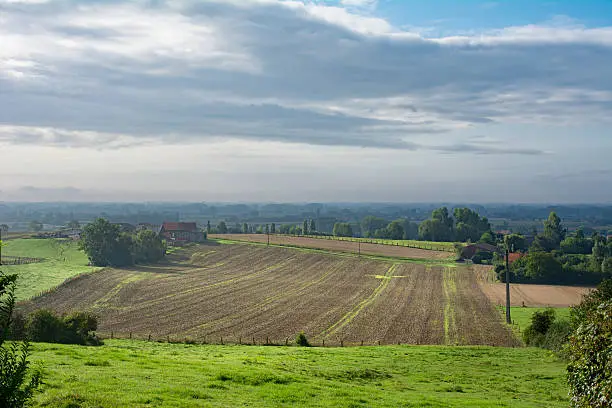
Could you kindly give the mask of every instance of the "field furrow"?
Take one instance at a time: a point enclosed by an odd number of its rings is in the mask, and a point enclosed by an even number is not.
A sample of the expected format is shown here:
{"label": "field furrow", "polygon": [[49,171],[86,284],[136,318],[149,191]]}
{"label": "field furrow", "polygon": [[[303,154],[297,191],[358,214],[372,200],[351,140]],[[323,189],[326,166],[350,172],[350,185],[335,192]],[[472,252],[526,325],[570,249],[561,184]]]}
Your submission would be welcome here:
{"label": "field furrow", "polygon": [[356,345],[361,344],[482,344],[515,345],[512,335],[500,321],[499,315],[481,290],[473,271],[466,267],[449,268],[406,262],[347,256],[289,248],[242,244],[211,244],[185,249],[172,254],[164,264],[123,269],[108,269],[80,276],[37,298],[20,306],[24,313],[44,306],[65,313],[75,310],[90,310],[100,315],[100,333],[126,336],[131,333],[136,337],[168,338],[239,342],[284,342],[302,331],[315,343]]}

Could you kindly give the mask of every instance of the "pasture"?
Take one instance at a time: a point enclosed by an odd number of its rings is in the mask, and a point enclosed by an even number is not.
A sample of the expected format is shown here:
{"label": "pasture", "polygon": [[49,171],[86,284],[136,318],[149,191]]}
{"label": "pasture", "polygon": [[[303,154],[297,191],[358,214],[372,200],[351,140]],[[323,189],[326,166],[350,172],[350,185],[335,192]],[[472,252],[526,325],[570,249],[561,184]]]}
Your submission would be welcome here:
{"label": "pasture", "polygon": [[43,363],[46,376],[42,390],[35,395],[34,407],[108,408],[113,407],[216,407],[239,406],[262,407],[276,406],[347,407],[519,407],[568,407],[564,364],[545,350],[528,348],[409,346],[322,348],[200,345],[190,345],[118,340],[107,340],[106,345],[98,348],[37,343],[33,345],[33,360]]}
{"label": "pasture", "polygon": [[302,330],[316,344],[338,345],[411,344],[452,344],[514,346],[520,344],[501,320],[498,313],[477,284],[477,276],[470,267],[415,263],[398,260],[382,260],[297,249],[244,244],[197,245],[171,254],[165,264],[124,269],[105,269],[95,273],[81,275],[24,305],[25,312],[44,306],[63,313],[75,310],[91,310],[101,316],[100,331],[107,336],[113,336],[179,340],[191,339],[217,343],[284,343]]}
{"label": "pasture", "polygon": [[85,254],[79,250],[76,242],[68,240],[52,239],[11,239],[3,243],[2,254],[3,258],[18,257],[39,258],[40,262],[17,265],[3,265],[1,270],[5,273],[18,275],[16,294],[18,300],[28,299],[59,285],[68,279],[80,274],[99,269],[88,266],[88,260]]}
{"label": "pasture", "polygon": [[270,234],[269,236],[264,234],[212,234],[208,237],[214,239],[227,240],[241,242],[268,243],[268,238],[271,245],[291,247],[298,247],[316,249],[338,252],[342,252],[375,256],[399,258],[414,260],[426,260],[447,261],[455,259],[454,255],[446,251],[441,251],[387,244],[363,242],[357,240],[353,241],[336,239],[336,237],[329,237],[335,239],[328,239],[308,237],[281,235]]}

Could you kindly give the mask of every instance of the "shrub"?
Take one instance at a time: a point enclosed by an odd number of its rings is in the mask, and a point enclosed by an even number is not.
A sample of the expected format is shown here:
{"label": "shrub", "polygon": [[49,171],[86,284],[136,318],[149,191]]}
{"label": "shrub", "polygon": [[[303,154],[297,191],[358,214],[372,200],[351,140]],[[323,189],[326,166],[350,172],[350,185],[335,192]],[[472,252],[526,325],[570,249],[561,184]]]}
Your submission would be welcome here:
{"label": "shrub", "polygon": [[555,320],[555,311],[552,309],[547,309],[540,312],[538,311],[534,312],[531,318],[531,323],[523,333],[523,339],[527,346],[543,347],[545,342],[547,332]]}
{"label": "shrub", "polygon": [[6,275],[0,272],[0,406],[8,408],[20,408],[26,406],[35,391],[42,382],[42,373],[40,369],[31,369],[28,359],[30,353],[28,342],[14,342],[7,343],[6,341],[11,333],[13,312],[15,303],[15,298],[14,294],[17,275]]}
{"label": "shrub", "polygon": [[96,337],[95,332],[97,328],[97,317],[89,313],[83,312],[77,312],[63,318],[59,317],[50,310],[41,309],[30,314],[26,327],[27,336],[31,341],[68,344],[93,345],[102,345],[101,340]]}
{"label": "shrub", "polygon": [[300,332],[296,337],[296,344],[299,346],[305,347],[309,347],[311,346],[306,336],[303,332]]}
{"label": "shrub", "polygon": [[558,353],[563,353],[564,348],[572,332],[571,326],[569,320],[557,320],[552,323],[549,327],[543,340],[541,347],[554,351]]}
{"label": "shrub", "polygon": [[40,309],[30,314],[26,328],[27,336],[29,340],[37,342],[61,343],[64,337],[65,328],[62,320],[49,310],[45,309]]}
{"label": "shrub", "polygon": [[594,311],[601,303],[612,300],[612,279],[606,279],[599,284],[595,290],[585,295],[579,305],[571,308],[570,313],[570,318],[573,329],[577,329],[587,318],[588,314]]}
{"label": "shrub", "polygon": [[588,407],[597,408],[603,408],[612,406],[612,300],[601,304],[587,313],[585,318],[570,339],[567,350],[570,360],[567,368],[572,406],[578,408]]}

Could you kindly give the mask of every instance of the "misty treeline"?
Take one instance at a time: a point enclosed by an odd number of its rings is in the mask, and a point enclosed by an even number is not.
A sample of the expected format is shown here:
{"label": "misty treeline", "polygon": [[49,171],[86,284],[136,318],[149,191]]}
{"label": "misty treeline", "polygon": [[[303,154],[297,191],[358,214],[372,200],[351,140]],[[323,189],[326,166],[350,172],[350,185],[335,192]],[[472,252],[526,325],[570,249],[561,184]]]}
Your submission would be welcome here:
{"label": "misty treeline", "polygon": [[[75,221],[85,224],[99,217],[105,218],[114,223],[128,223],[132,224],[147,223],[158,225],[164,222],[173,222],[181,220],[191,220],[203,225],[210,220],[214,228],[222,220],[230,227],[246,222],[251,225],[280,224],[299,224],[305,219],[315,219],[319,224],[317,230],[321,232],[331,233],[335,222],[349,222],[355,233],[359,233],[357,226],[365,216],[372,216],[390,221],[404,219],[419,223],[431,217],[431,212],[442,206],[434,203],[401,204],[387,203],[257,203],[242,204],[222,203],[0,203],[0,224],[5,224],[13,231],[26,231],[35,226],[31,221],[36,221],[36,227],[43,223],[46,230],[66,226]],[[589,234],[591,228],[597,229],[602,228],[612,229],[612,205],[544,205],[488,204],[484,205],[474,204],[446,203],[448,209],[466,207],[491,220],[495,229],[507,229],[512,228],[514,232],[529,233],[534,225],[539,225],[539,220],[546,218],[553,210],[568,223],[582,225]]]}
{"label": "misty treeline", "polygon": [[154,263],[164,258],[166,253],[166,245],[159,235],[153,231],[143,230],[134,234],[122,231],[119,225],[111,223],[103,218],[98,218],[93,222],[86,225],[83,229],[79,246],[87,255],[92,265],[120,267],[143,263]]}

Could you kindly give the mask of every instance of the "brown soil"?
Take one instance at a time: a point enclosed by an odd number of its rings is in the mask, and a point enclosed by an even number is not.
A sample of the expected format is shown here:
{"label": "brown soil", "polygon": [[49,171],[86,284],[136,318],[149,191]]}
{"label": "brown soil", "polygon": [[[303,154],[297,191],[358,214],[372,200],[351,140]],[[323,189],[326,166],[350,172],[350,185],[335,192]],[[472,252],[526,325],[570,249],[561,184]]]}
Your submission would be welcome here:
{"label": "brown soil", "polygon": [[[100,332],[107,337],[112,331],[115,336],[144,338],[184,340],[188,338],[213,342],[266,342],[283,343],[302,331],[316,344],[338,344],[342,341],[345,345],[410,343],[415,344],[487,344],[513,346],[516,341],[501,323],[501,318],[477,284],[475,274],[465,267],[449,268],[300,251],[288,248],[236,244],[232,245],[205,245],[184,249],[171,255],[166,264],[125,269],[107,269],[75,278],[53,291],[20,306],[24,313],[42,307],[65,313],[76,310],[90,310],[100,315]],[[451,279],[457,288],[449,289]]]}
{"label": "brown soil", "polygon": [[[528,307],[566,307],[578,304],[582,300],[582,295],[588,293],[592,288],[586,287],[551,285],[515,284],[511,284],[510,294],[512,306],[522,306],[523,304]],[[505,305],[506,299],[506,288],[504,283],[481,283],[481,287],[493,304],[498,305]]]}

